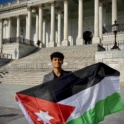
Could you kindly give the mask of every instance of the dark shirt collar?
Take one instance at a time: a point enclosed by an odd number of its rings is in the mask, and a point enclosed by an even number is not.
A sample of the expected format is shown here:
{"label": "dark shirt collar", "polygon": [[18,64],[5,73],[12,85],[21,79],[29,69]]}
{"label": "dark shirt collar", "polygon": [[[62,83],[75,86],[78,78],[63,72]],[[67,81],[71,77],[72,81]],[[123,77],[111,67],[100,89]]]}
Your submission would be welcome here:
{"label": "dark shirt collar", "polygon": [[59,77],[53,72],[55,71],[52,71],[54,75],[54,79],[58,78],[62,76],[63,76],[63,70],[61,70],[61,73]]}

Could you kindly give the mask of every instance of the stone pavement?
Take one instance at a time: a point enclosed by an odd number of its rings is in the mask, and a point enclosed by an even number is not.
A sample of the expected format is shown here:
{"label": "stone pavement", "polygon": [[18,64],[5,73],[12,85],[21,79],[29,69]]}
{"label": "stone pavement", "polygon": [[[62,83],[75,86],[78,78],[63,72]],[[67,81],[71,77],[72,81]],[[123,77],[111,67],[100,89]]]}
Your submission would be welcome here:
{"label": "stone pavement", "polygon": [[[14,101],[13,97],[15,93],[16,92],[26,89],[30,87],[32,87],[32,85],[22,85],[16,84],[18,85],[14,84],[0,84],[0,124],[29,124],[23,115],[23,114],[20,109],[16,102]],[[123,112],[119,112],[111,115],[106,116],[104,121],[99,123],[100,124],[124,124],[124,110]],[[124,86],[122,87],[121,88],[121,93],[123,101],[124,101]]]}

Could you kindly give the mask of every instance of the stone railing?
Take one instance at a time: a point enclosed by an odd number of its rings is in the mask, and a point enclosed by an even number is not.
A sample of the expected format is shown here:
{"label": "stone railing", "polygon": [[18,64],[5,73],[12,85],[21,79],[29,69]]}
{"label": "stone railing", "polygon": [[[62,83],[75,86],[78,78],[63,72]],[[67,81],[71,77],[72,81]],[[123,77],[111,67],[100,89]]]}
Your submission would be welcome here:
{"label": "stone railing", "polygon": [[[112,31],[112,25],[108,25],[104,27],[103,28],[103,32],[104,34],[109,33],[113,32]],[[124,23],[120,23],[122,24],[118,24],[118,32],[123,32],[124,30]]]}
{"label": "stone railing", "polygon": [[13,1],[12,0],[11,5],[16,5],[17,3],[17,1]]}
{"label": "stone railing", "polygon": [[34,41],[30,40],[20,37],[13,37],[11,38],[3,39],[2,44],[7,44],[19,42],[20,43],[31,45],[33,46],[34,45]]}
{"label": "stone railing", "polygon": [[12,55],[11,54],[1,53],[0,56],[0,58],[11,59],[12,59]]}
{"label": "stone railing", "polygon": [[[107,50],[105,51],[110,51],[111,49],[114,45],[114,41],[109,42],[103,43],[103,47]],[[123,41],[119,41],[118,40],[117,45],[120,49],[120,50],[124,50],[124,39]]]}
{"label": "stone railing", "polygon": [[0,9],[9,7],[20,4],[25,3],[27,3],[28,0],[13,0],[12,2],[8,2],[3,4],[0,4]]}

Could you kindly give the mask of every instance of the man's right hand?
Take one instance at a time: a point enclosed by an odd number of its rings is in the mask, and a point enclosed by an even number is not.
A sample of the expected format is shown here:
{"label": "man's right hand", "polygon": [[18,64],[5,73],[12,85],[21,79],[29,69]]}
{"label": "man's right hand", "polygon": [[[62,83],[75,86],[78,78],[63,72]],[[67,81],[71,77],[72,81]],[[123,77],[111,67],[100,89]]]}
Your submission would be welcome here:
{"label": "man's right hand", "polygon": [[17,101],[18,101],[17,97],[18,96],[14,95],[14,100]]}

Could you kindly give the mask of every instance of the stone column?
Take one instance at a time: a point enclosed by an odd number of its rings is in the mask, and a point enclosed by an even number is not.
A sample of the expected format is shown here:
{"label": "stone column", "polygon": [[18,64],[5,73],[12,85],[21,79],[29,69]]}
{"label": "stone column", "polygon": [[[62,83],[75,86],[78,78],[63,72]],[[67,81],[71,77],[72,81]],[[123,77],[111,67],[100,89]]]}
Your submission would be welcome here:
{"label": "stone column", "polygon": [[51,2],[51,27],[50,38],[49,47],[54,47],[55,45],[55,3],[53,2]]}
{"label": "stone column", "polygon": [[43,24],[43,6],[41,4],[39,7],[39,41],[41,42],[40,46],[42,49],[43,45],[42,42],[42,38]]}
{"label": "stone column", "polygon": [[94,0],[95,5],[94,6],[94,10],[95,8],[94,13],[95,14],[94,17],[95,15],[94,20],[94,36],[92,42],[93,44],[100,43],[99,30],[99,0]]}
{"label": "stone column", "polygon": [[102,42],[103,36],[103,2],[104,1],[100,0],[99,7],[99,33],[100,39]]}
{"label": "stone column", "polygon": [[3,34],[3,22],[1,18],[0,23],[0,53],[2,53],[2,46]]}
{"label": "stone column", "polygon": [[112,0],[112,24],[116,23],[113,21],[117,20],[117,0]]}
{"label": "stone column", "polygon": [[31,18],[31,8],[28,8],[28,28],[27,33],[28,31],[27,39],[30,40],[31,40],[31,21],[32,23]]}
{"label": "stone column", "polygon": [[68,0],[64,0],[64,38],[62,42],[62,46],[68,46],[69,45],[68,36]]}
{"label": "stone column", "polygon": [[79,1],[78,14],[78,36],[76,42],[77,45],[83,45],[83,0],[77,0]]}
{"label": "stone column", "polygon": [[58,16],[58,39],[57,46],[60,47],[61,45],[61,11],[59,9]]}
{"label": "stone column", "polygon": [[9,25],[8,34],[8,38],[11,38],[11,23],[12,19],[10,17],[9,19],[9,23],[8,27]]}
{"label": "stone column", "polygon": [[107,5],[103,4],[103,24],[105,27],[106,23],[106,6]]}
{"label": "stone column", "polygon": [[17,32],[16,36],[17,38],[20,37],[20,16],[17,16]]}
{"label": "stone column", "polygon": [[46,21],[44,16],[43,23],[43,45],[45,45],[46,37]]}
{"label": "stone column", "polygon": [[28,39],[28,15],[26,15],[26,39]]}
{"label": "stone column", "polygon": [[36,40],[35,44],[36,46],[38,39],[39,41],[39,16],[37,12],[36,14]]}

